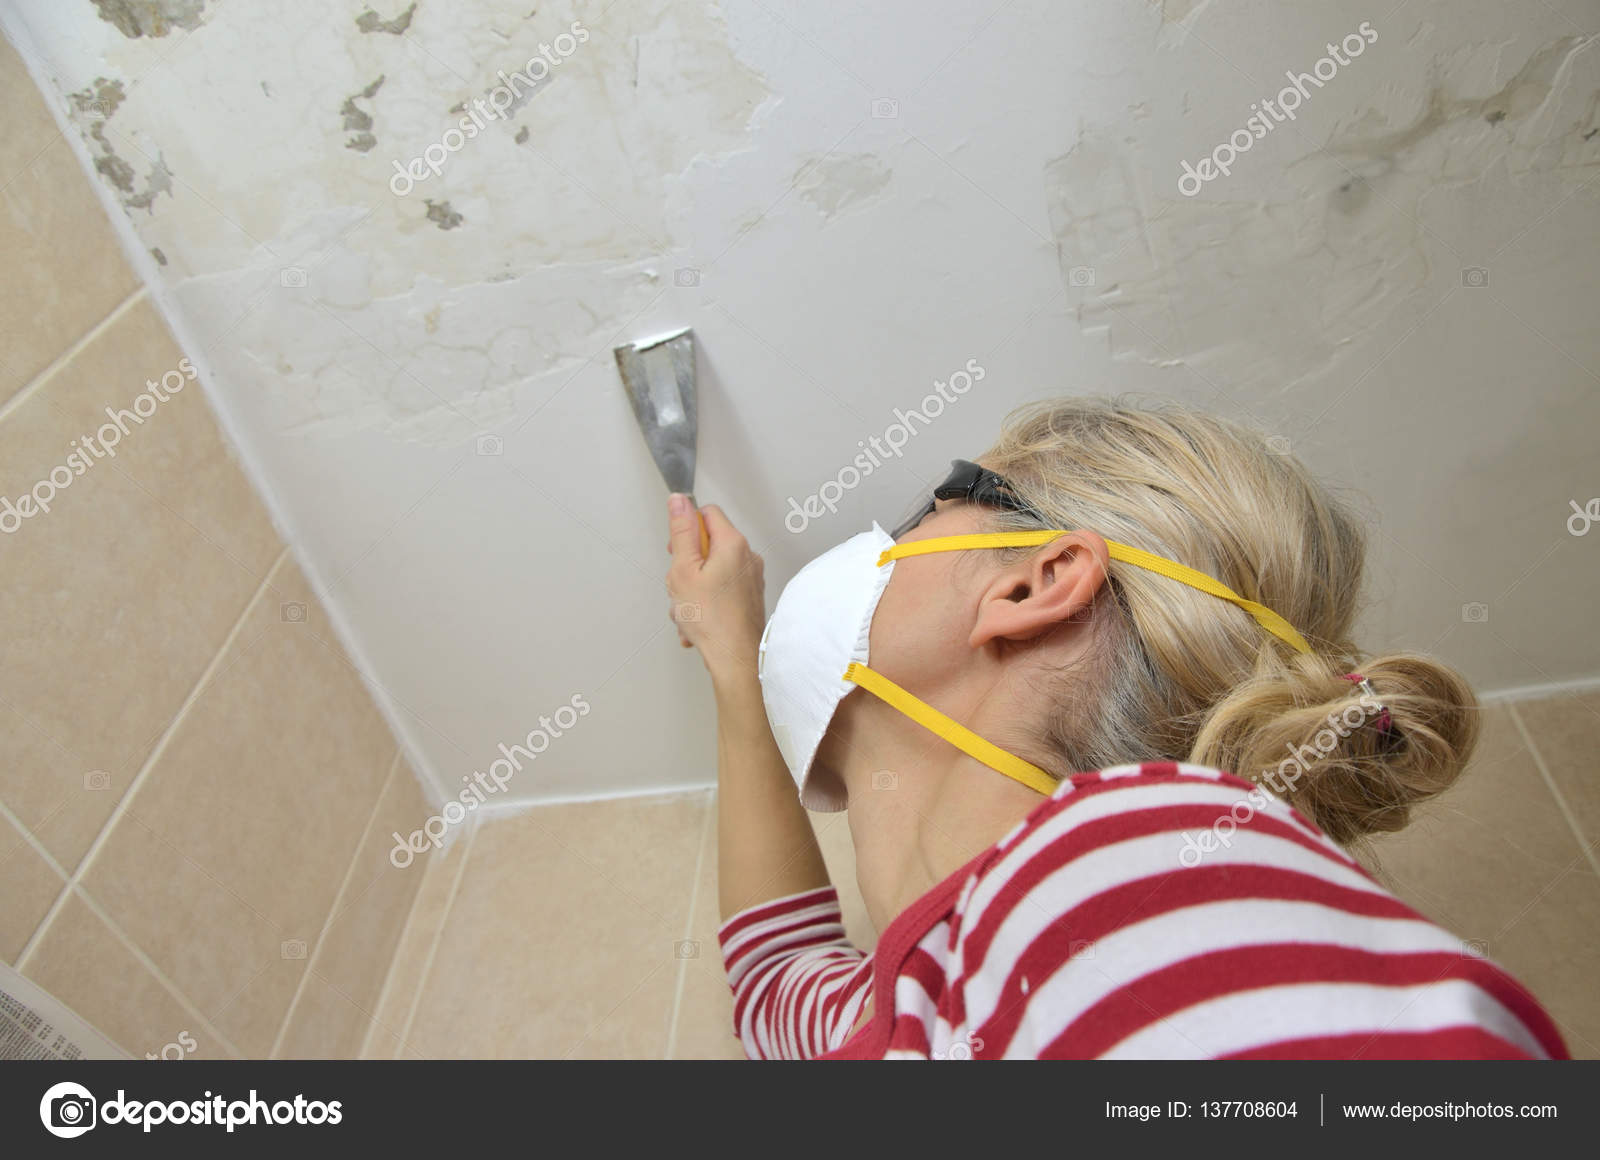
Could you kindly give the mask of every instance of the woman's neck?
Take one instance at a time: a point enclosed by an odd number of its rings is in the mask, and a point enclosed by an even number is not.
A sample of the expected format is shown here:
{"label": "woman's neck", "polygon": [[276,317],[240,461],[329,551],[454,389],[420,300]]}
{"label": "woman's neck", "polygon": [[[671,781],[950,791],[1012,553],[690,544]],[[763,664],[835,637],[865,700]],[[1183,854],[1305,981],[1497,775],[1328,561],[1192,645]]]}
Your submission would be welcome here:
{"label": "woman's neck", "polygon": [[881,784],[858,791],[852,787],[849,817],[856,856],[857,882],[870,919],[879,933],[912,903],[1003,837],[1045,800],[1039,794],[958,753],[945,769],[897,770],[893,786]]}

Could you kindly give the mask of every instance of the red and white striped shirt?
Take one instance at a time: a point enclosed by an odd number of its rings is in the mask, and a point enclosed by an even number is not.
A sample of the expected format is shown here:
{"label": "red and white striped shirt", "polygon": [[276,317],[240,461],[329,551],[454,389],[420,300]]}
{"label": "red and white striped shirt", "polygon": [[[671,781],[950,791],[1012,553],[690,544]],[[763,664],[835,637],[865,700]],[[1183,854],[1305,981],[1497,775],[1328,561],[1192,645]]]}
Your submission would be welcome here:
{"label": "red and white striped shirt", "polygon": [[[735,1030],[750,1058],[936,1058],[1230,1057],[1275,1058],[1568,1057],[1562,1038],[1538,1002],[1508,974],[1394,898],[1298,812],[1229,773],[1184,763],[1150,762],[1072,776],[1010,833],[908,907],[887,927],[870,957],[846,942],[836,892],[830,886],[766,902],[729,918],[718,934],[735,1002]],[[851,1036],[870,994],[872,1019]]]}

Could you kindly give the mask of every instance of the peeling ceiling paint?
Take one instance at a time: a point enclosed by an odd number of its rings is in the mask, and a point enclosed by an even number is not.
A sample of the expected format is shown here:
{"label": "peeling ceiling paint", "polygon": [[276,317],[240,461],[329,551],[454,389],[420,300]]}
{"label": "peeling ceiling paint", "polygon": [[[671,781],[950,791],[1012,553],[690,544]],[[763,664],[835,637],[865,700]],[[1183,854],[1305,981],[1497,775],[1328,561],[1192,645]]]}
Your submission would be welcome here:
{"label": "peeling ceiling paint", "polygon": [[130,38],[149,37],[158,38],[166,36],[175,29],[192,30],[200,26],[204,0],[91,0],[101,19],[116,27],[123,35]]}
{"label": "peeling ceiling paint", "polygon": [[417,4],[413,3],[393,19],[385,21],[374,11],[370,9],[364,10],[356,20],[357,29],[363,33],[385,33],[398,36],[404,34],[410,26],[412,18],[417,8]]}
{"label": "peeling ceiling paint", "polygon": [[867,204],[888,187],[892,174],[880,159],[870,154],[833,154],[809,159],[797,170],[793,184],[795,189],[823,215],[824,219],[830,219],[849,207]]}
{"label": "peeling ceiling paint", "polygon": [[370,113],[356,104],[357,99],[371,101],[383,84],[385,77],[381,75],[359,92],[347,97],[339,112],[343,118],[342,127],[356,134],[345,142],[346,148],[367,153],[377,145],[377,138],[372,132],[374,121]]}
{"label": "peeling ceiling paint", "polygon": [[1415,294],[1432,276],[1422,201],[1452,186],[1493,178],[1512,186],[1566,174],[1581,183],[1599,174],[1600,37],[1562,37],[1535,50],[1510,80],[1496,88],[1502,54],[1485,45],[1468,46],[1435,61],[1418,109],[1363,107],[1284,168],[1285,186],[1270,197],[1186,199],[1169,183],[1146,188],[1137,176],[1150,171],[1150,145],[1136,133],[1117,139],[1085,132],[1072,149],[1046,166],[1044,182],[1064,280],[1086,331],[1109,331],[1113,353],[1162,366],[1190,364],[1233,388],[1286,389],[1326,368],[1340,348],[1399,318],[1416,319],[1429,305]]}
{"label": "peeling ceiling paint", "polygon": [[[172,285],[183,300],[272,276],[274,267],[305,271],[307,294],[324,308],[306,313],[299,326],[255,332],[231,354],[232,368],[301,411],[308,400],[338,400],[344,410],[319,416],[336,429],[358,420],[420,439],[454,443],[503,410],[470,386],[477,380],[468,367],[427,388],[393,388],[397,367],[426,362],[428,352],[397,345],[347,370],[365,388],[365,406],[350,408],[348,382],[318,354],[349,341],[349,329],[397,337],[420,271],[429,271],[498,322],[495,333],[514,331],[537,280],[578,298],[561,316],[587,319],[582,338],[644,306],[657,280],[641,271],[618,282],[617,264],[658,260],[676,248],[674,221],[686,205],[691,171],[750,144],[749,129],[768,94],[758,74],[733,54],[715,9],[661,2],[620,4],[608,10],[604,34],[584,39],[534,91],[521,84],[504,117],[461,141],[462,110],[485,97],[595,8],[580,3],[517,9],[479,0],[435,10],[415,4],[388,21],[363,17],[346,25],[319,11],[320,30],[300,20],[280,21],[220,8],[204,32],[219,51],[186,54],[185,85],[204,86],[208,105],[176,133],[171,125],[171,83],[134,86],[99,112],[97,88],[75,115],[102,151],[102,170],[140,208],[169,190],[171,176],[207,175],[205,202],[185,202],[147,236],[167,255]],[[431,150],[443,161],[402,199],[390,192],[393,174]],[[508,183],[517,183],[540,212],[522,220],[488,210]],[[515,361],[532,377],[573,364],[558,342],[542,358]],[[503,403],[526,383],[499,379],[487,390]],[[352,246],[372,259],[318,269]],[[330,163],[326,147],[333,141],[353,156],[349,164]],[[582,142],[577,164],[548,160]],[[317,291],[327,279],[338,279],[337,304]],[[138,154],[153,151],[149,177],[140,181]],[[107,142],[104,127],[125,98],[113,136]],[[221,249],[203,245],[220,227],[227,236]],[[149,63],[128,59],[124,71],[136,77]],[[254,145],[236,147],[243,125]],[[344,280],[357,267],[365,286]]]}

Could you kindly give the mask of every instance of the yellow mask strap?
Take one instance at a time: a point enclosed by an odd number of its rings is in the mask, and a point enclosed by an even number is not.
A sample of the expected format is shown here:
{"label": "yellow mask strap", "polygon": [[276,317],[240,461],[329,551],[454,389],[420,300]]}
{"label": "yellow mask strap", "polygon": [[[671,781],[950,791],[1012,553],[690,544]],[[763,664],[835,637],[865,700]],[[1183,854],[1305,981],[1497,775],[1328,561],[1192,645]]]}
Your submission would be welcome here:
{"label": "yellow mask strap", "polygon": [[880,674],[861,664],[852,662],[842,679],[853,682],[987,766],[1046,796],[1055,792],[1059,782],[1044,770],[999,748],[914,696]]}
{"label": "yellow mask strap", "polygon": [[[1232,603],[1247,611],[1265,630],[1280,638],[1302,653],[1312,653],[1312,648],[1287,620],[1260,603],[1243,598],[1213,578],[1196,570],[1140,549],[1107,540],[1109,555],[1113,559],[1160,574]],[[943,551],[1038,546],[1070,533],[1063,530],[949,535],[898,544],[880,554],[879,566],[896,559]]]}

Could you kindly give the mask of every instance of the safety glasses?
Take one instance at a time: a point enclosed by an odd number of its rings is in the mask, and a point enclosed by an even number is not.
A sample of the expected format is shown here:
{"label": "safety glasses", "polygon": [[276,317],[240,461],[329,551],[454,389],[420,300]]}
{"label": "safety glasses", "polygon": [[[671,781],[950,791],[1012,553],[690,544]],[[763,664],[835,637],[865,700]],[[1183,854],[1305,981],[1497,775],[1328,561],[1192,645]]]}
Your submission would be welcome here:
{"label": "safety glasses", "polygon": [[1004,510],[1025,512],[1046,523],[1045,517],[1020,498],[1009,483],[1001,476],[973,462],[957,459],[952,461],[952,469],[945,481],[933,489],[932,498],[912,516],[895,529],[893,536],[896,540],[917,526],[923,518],[935,510],[935,500],[959,499]]}

